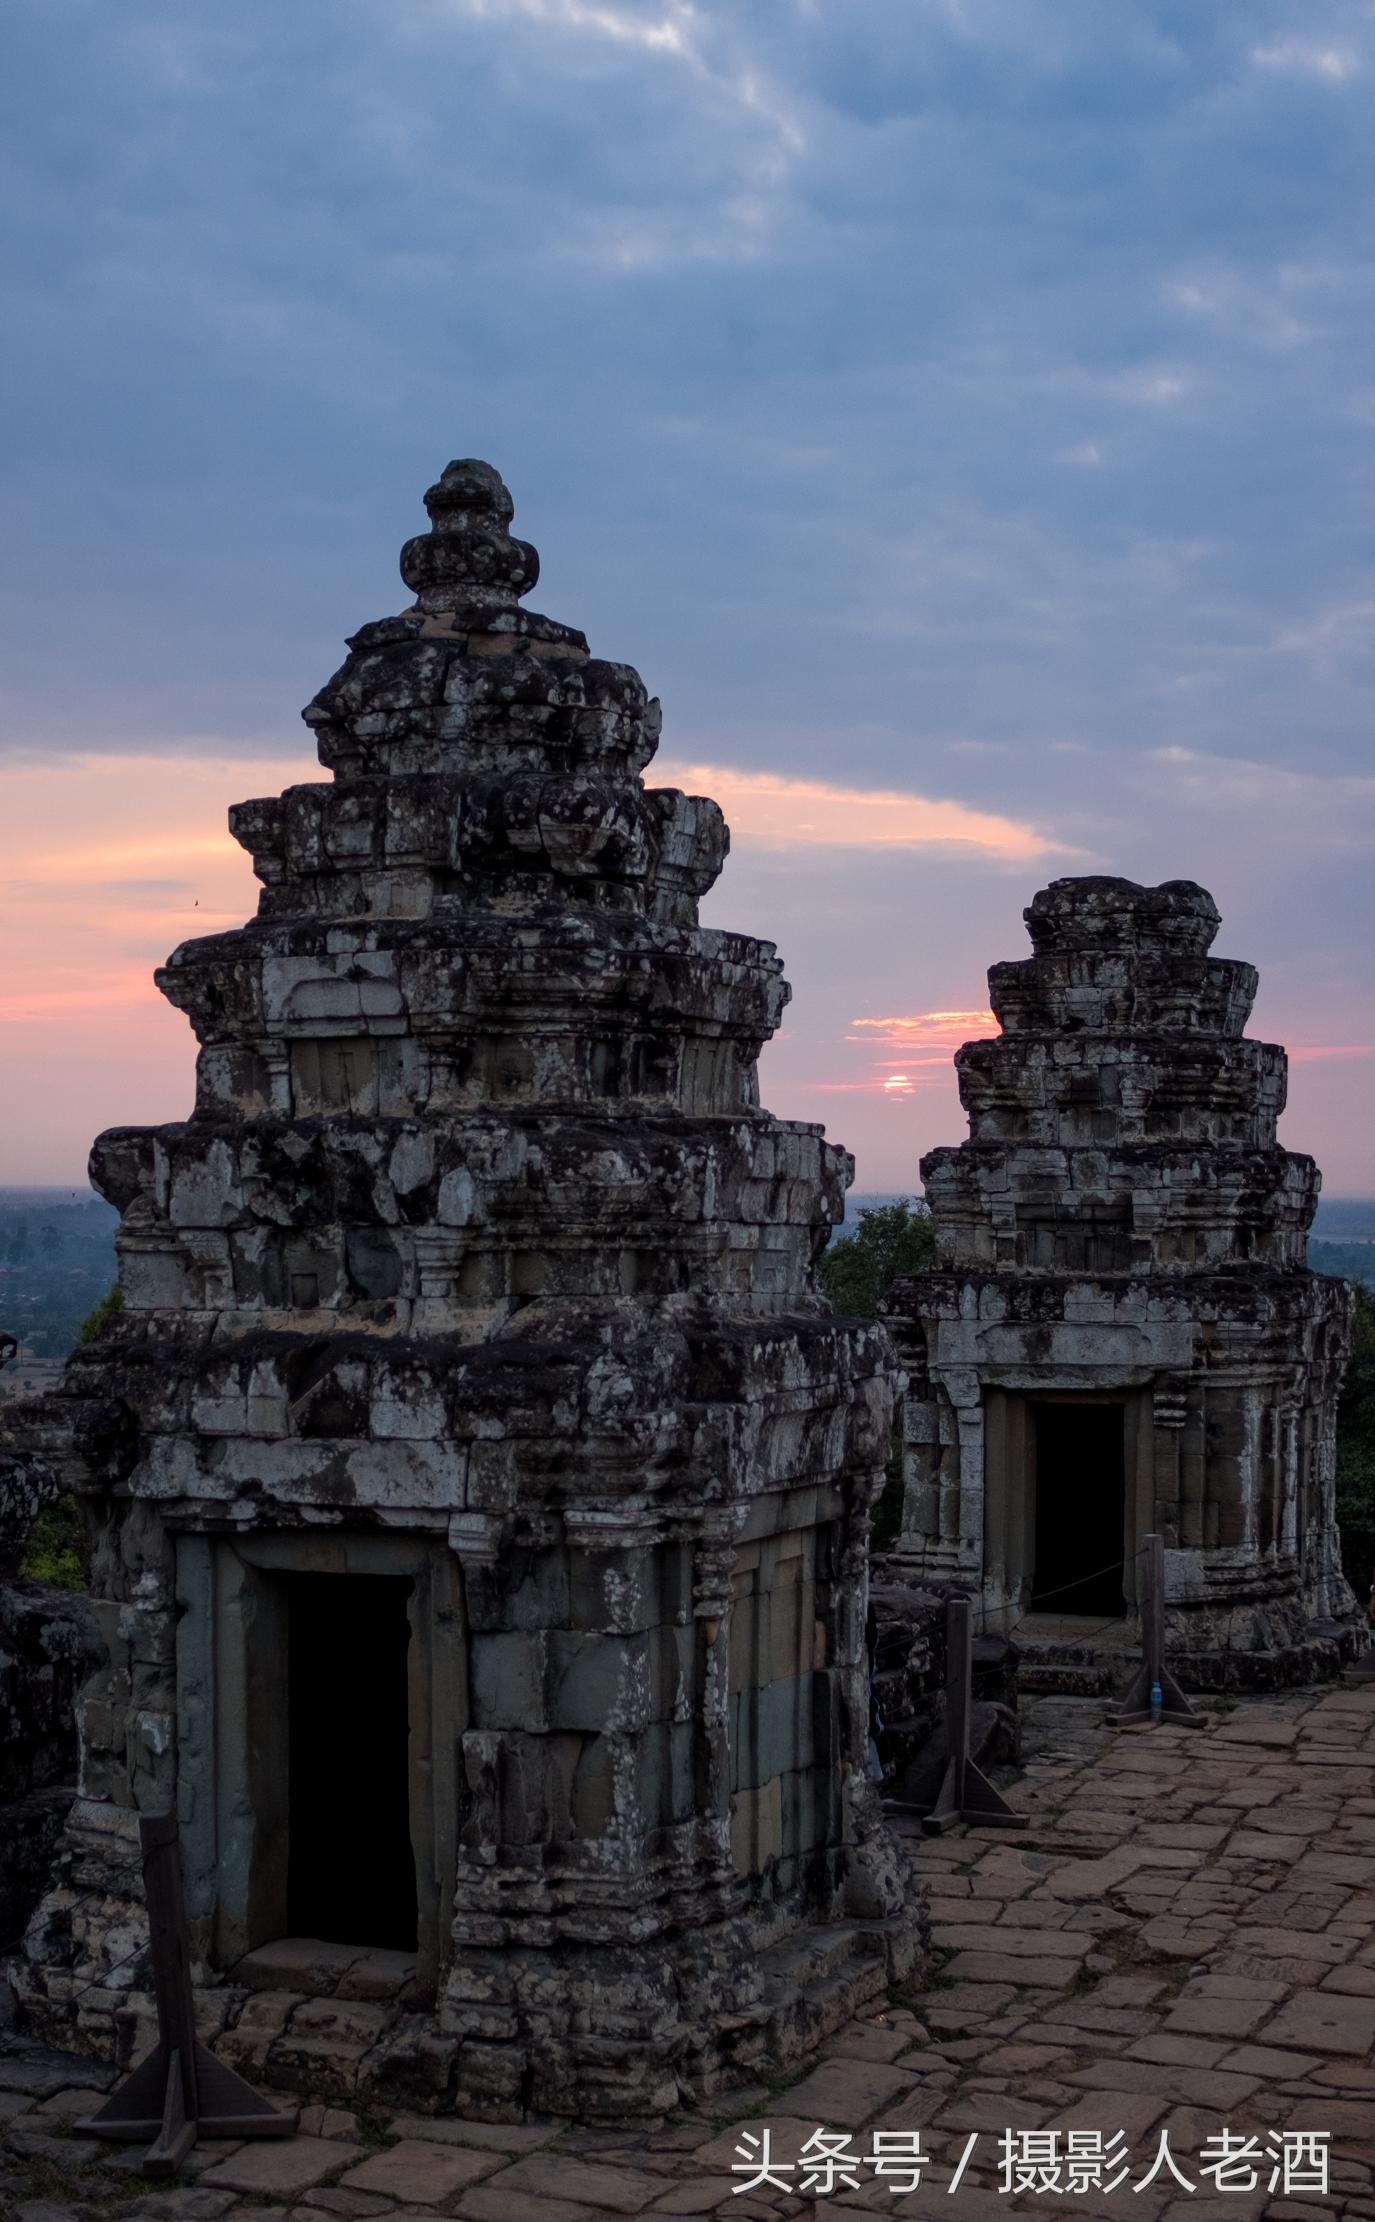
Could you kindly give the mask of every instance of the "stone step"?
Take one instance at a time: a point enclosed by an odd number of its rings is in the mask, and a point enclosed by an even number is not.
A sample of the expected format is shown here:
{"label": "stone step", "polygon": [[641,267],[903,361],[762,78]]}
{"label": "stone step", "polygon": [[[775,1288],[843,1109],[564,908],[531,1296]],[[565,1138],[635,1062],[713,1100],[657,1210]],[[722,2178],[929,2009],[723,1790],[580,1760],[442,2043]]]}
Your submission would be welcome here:
{"label": "stone step", "polygon": [[873,1958],[876,1948],[869,1932],[859,1925],[842,1925],[824,1928],[804,1927],[791,1933],[760,1955],[760,1969],[766,1998],[826,1981],[855,1959]]}
{"label": "stone step", "polygon": [[882,1957],[855,1958],[831,1975],[783,1998],[770,2024],[770,2053],[780,2064],[798,2060],[813,2050],[821,2041],[885,1995],[887,1984],[886,1966]]}
{"label": "stone step", "polygon": [[1126,1686],[1139,1661],[1138,1656],[1115,1645],[1100,1648],[1086,1638],[1040,1638],[1018,1642],[1021,1655],[1018,1674],[1019,1688],[1028,1694],[1097,1697],[1110,1697]]}
{"label": "stone step", "polygon": [[256,1990],[363,2001],[369,2000],[410,2002],[416,1976],[415,1953],[326,1942],[312,1938],[288,1936],[260,1946],[243,1957],[230,1972],[230,1982]]}
{"label": "stone step", "polygon": [[1101,1662],[1078,1664],[1045,1664],[1022,1669],[1020,1674],[1021,1686],[1025,1694],[1091,1697],[1111,1697],[1123,1686],[1124,1678]]}
{"label": "stone step", "polygon": [[821,1930],[802,1930],[762,1954],[763,2004],[750,2019],[754,2026],[737,2031],[731,2047],[737,2066],[776,2072],[798,2063],[825,2038],[885,1994],[889,1975],[882,1937],[871,1925],[857,1924]]}

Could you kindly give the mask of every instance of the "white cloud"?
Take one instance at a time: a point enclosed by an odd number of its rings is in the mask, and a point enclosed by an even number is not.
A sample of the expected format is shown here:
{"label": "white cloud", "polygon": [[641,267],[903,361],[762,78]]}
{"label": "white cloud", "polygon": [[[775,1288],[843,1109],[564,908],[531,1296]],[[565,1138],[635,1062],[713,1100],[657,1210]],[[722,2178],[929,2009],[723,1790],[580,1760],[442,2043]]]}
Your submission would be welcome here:
{"label": "white cloud", "polygon": [[1175,367],[1146,365],[1137,369],[1094,381],[1102,392],[1129,405],[1155,408],[1172,405],[1188,393],[1194,381],[1190,372]]}
{"label": "white cloud", "polygon": [[[676,70],[692,147],[681,190],[666,201],[584,199],[567,212],[567,228],[555,249],[564,259],[627,273],[707,262],[739,262],[754,259],[766,248],[806,137],[796,104],[751,56],[741,36],[711,10],[687,0],[656,0],[642,7],[629,0],[419,0],[424,16],[527,27],[534,65],[548,71],[551,40],[566,39]],[[660,145],[659,156],[674,169],[683,169],[670,146]]]}
{"label": "white cloud", "polygon": [[1106,371],[1091,369],[1082,364],[1068,364],[1051,371],[1032,382],[1050,390],[1068,390],[1086,393],[1132,408],[1167,409],[1184,399],[1197,385],[1197,374],[1191,367],[1166,360],[1146,361],[1123,371]]}
{"label": "white cloud", "polygon": [[1169,306],[1225,336],[1281,349],[1308,343],[1329,336],[1321,327],[1296,311],[1297,305],[1318,293],[1331,294],[1349,285],[1350,272],[1333,266],[1286,264],[1256,276],[1221,264],[1191,268],[1164,282],[1163,297]]}
{"label": "white cloud", "polygon": [[1157,766],[1170,791],[1195,814],[1220,815],[1252,854],[1265,843],[1276,842],[1291,850],[1302,848],[1324,852],[1364,853],[1375,847],[1375,774],[1319,773],[1286,764],[1204,752],[1176,744],[1149,751],[1147,761]]}
{"label": "white cloud", "polygon": [[559,251],[567,261],[627,273],[666,269],[698,263],[726,263],[753,260],[765,249],[761,225],[756,216],[733,216],[730,209],[719,210],[716,220],[704,223],[697,217],[676,212],[656,218],[629,209],[585,213],[565,235]]}
{"label": "white cloud", "polygon": [[1314,78],[1332,83],[1341,83],[1359,72],[1363,65],[1360,57],[1349,47],[1290,37],[1269,47],[1251,48],[1250,58],[1256,66],[1285,74]]}
{"label": "white cloud", "polygon": [[449,0],[449,5],[474,18],[518,19],[606,39],[612,43],[697,61],[697,11],[684,0],[670,0],[660,9],[640,9],[610,4],[610,0]]}
{"label": "white cloud", "polygon": [[1375,600],[1367,599],[1337,606],[1305,624],[1287,631],[1274,644],[1279,651],[1294,653],[1330,653],[1346,646],[1367,650],[1375,633]]}

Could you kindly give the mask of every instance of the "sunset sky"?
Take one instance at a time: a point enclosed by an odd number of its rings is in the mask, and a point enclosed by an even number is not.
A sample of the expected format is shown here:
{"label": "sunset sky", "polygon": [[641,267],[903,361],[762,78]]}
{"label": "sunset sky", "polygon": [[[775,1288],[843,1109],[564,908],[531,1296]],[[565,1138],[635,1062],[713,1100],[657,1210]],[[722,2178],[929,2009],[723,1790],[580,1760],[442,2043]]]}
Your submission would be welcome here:
{"label": "sunset sky", "polygon": [[78,1182],[98,1128],[186,1114],[194,1044],[150,976],[178,940],[246,917],[256,883],[224,826],[228,803],[320,774],[296,712],[342,659],[344,634],[405,604],[395,554],[424,521],[419,495],[452,455],[485,455],[502,469],[544,568],[532,605],[588,631],[594,652],[636,663],[665,706],[658,781],[716,795],[733,827],[733,854],[705,915],[778,942],[795,995],[762,1077],[773,1111],[823,1122],[858,1154],[860,1187],[913,1190],[920,1151],[962,1133],[950,1052],[988,1026],[986,966],[1027,949],[1020,913],[1037,887],[1067,871],[1202,879],[1224,912],[1218,950],[1262,967],[1254,1030],[1290,1046],[1287,1142],[1319,1157],[1329,1194],[1375,1193],[1372,903],[1375,671],[1375,12],[1361,0],[754,0],[239,0],[232,11],[134,0],[12,0],[4,35],[4,639],[0,773],[0,1182]]}

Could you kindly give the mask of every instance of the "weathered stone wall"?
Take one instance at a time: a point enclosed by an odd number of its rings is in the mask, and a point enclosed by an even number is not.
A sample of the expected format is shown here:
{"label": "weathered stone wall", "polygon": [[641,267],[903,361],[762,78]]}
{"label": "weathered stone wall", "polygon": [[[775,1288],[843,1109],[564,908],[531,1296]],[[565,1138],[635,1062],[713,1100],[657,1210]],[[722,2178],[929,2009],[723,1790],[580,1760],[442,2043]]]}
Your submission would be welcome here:
{"label": "weathered stone wall", "polygon": [[[57,1447],[62,1435],[42,1400],[15,1399],[5,1407],[10,1445],[0,1497],[0,1949],[7,1949],[20,1937],[45,1887],[57,1841],[75,1793],[78,1762],[75,1705],[78,1692],[95,1661],[96,1639],[88,1598],[24,1579],[23,1566],[40,1514],[61,1497],[65,1469]],[[15,1354],[16,1338],[0,1334],[0,1366]]]}
{"label": "weathered stone wall", "polygon": [[41,1895],[57,1838],[74,1796],[77,1775],[76,1696],[93,1662],[95,1638],[86,1597],[32,1584],[0,1584],[0,1944],[8,1945],[20,1935]]}
{"label": "weathered stone wall", "polygon": [[[195,1945],[227,2051],[259,2073],[324,2089],[401,2088],[426,2105],[642,2113],[815,2040],[858,1995],[838,1974],[846,1953],[868,1988],[911,1967],[922,1929],[867,1778],[866,1564],[869,1509],[881,1485],[896,1378],[882,1331],[830,1316],[811,1274],[853,1170],[817,1127],[776,1121],[759,1108],[755,1062],[788,997],[772,945],[696,924],[727,847],[715,804],[642,785],[660,719],[636,672],[591,657],[582,634],[519,607],[538,570],[494,471],[460,462],[426,496],[433,528],[402,551],[414,608],[356,633],[348,661],[305,713],[334,779],[232,813],[265,888],[254,923],[180,948],[158,978],[200,1039],[196,1108],[185,1124],[103,1135],[92,1158],[96,1186],[120,1208],[121,1313],[71,1362],[59,1401],[97,1529],[94,1581],[105,1659],[82,1699],[82,1789],[20,1979],[31,2014],[49,2031],[109,2049],[139,2023],[125,1987],[137,1812],[179,1806]],[[309,1990],[330,1947],[280,1948],[290,1895],[290,1585],[341,1574],[408,1585],[410,1823],[419,1911],[412,1965],[341,2013],[293,1995],[270,2023],[251,1985],[267,1950]],[[774,1953],[808,1920],[853,1925],[805,2012]]]}
{"label": "weathered stone wall", "polygon": [[0,1407],[0,1424],[4,1429],[7,1448],[4,1483],[0,1490],[0,1583],[19,1578],[38,1516],[59,1499],[64,1486],[60,1459],[54,1456],[47,1407],[41,1400],[15,1399]]}
{"label": "weathered stone wall", "polygon": [[[872,1571],[869,1640],[875,1757],[881,1769],[884,1795],[907,1807],[928,1808],[936,1804],[947,1759],[947,1611],[949,1598],[961,1594],[953,1585],[908,1579],[888,1561],[876,1557]],[[974,1634],[971,1649],[970,1754],[980,1766],[1014,1763],[1020,1754],[1017,1648],[996,1631]]]}
{"label": "weathered stone wall", "polygon": [[1284,1050],[1243,1035],[1257,981],[1252,966],[1208,955],[1219,914],[1201,887],[1092,878],[1054,882],[1027,909],[1034,956],[991,968],[990,997],[1002,1036],[965,1045],[955,1057],[970,1139],[930,1153],[921,1166],[941,1248],[938,1267],[899,1286],[890,1320],[910,1377],[904,1419],[906,1491],[900,1561],[981,1589],[995,1610],[1025,1612],[1033,1590],[1034,1425],[1038,1399],[1111,1395],[1124,1409],[1127,1502],[1122,1547],[1127,1615],[1136,1606],[1135,1552],[1148,1531],[1165,1535],[1171,1636],[1182,1668],[1203,1683],[1273,1681],[1286,1659],[1296,1676],[1361,1639],[1352,1598],[1341,1572],[1334,1512],[1335,1402],[1349,1337],[1350,1292],[1306,1270],[1305,1240],[1320,1185],[1314,1161],[1281,1148],[1274,1132],[1286,1091]]}

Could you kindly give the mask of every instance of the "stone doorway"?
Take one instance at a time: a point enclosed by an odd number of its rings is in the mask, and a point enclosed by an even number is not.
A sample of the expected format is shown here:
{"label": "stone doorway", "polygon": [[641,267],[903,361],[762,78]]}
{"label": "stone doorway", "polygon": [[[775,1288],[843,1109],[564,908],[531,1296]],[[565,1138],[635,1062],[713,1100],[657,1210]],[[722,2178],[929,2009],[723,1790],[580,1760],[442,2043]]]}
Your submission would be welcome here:
{"label": "stone doorway", "polygon": [[1069,1396],[1038,1398],[1032,1402],[1034,1501],[1030,1606],[1035,1613],[1049,1608],[1059,1615],[1119,1617],[1126,1608],[1124,1582],[1127,1518],[1126,1404],[1121,1400]]}
{"label": "stone doorway", "polygon": [[408,1670],[412,1582],[396,1575],[294,1574],[281,1577],[286,1591],[288,1703],[287,1776],[287,1924],[292,1935],[413,1952],[417,1944],[417,1894],[410,1816]]}
{"label": "stone doorway", "polygon": [[461,1738],[467,1725],[466,1650],[459,1566],[443,1540],[426,1536],[349,1535],[338,1532],[178,1537],[178,1800],[194,1950],[225,1971],[258,1948],[288,1937],[412,1953],[422,1987],[438,1981],[446,1954],[456,1860]]}

